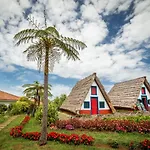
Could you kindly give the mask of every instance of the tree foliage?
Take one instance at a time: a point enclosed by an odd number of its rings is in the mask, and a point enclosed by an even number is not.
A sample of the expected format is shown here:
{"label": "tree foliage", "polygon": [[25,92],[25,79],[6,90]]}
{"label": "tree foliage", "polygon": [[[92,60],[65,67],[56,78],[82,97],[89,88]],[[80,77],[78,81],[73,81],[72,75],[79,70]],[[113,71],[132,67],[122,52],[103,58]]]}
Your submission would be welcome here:
{"label": "tree foliage", "polygon": [[15,115],[24,113],[28,113],[27,112],[30,106],[30,103],[23,101],[18,101],[12,105],[12,107],[11,114]]}
{"label": "tree foliage", "polygon": [[53,102],[57,109],[59,109],[62,104],[66,99],[67,95],[66,97],[66,94],[62,94],[62,96],[61,94],[59,98],[58,95],[53,101]]}
{"label": "tree foliage", "polygon": [[[35,100],[35,106],[38,102],[38,106],[39,106],[41,101],[43,100],[44,96],[44,85],[39,83],[38,81],[34,81],[34,83],[32,84],[24,84],[23,86],[25,89],[23,92],[26,96],[27,97]],[[49,83],[48,88],[48,96],[50,96],[51,98],[52,95],[50,91],[51,90],[51,86]]]}
{"label": "tree foliage", "polygon": [[[48,107],[48,120],[47,125],[48,125],[55,122],[57,119],[58,121],[58,114],[57,107],[51,102],[49,102]],[[38,122],[41,123],[43,111],[43,107],[41,105],[37,110],[35,114],[35,117]]]}

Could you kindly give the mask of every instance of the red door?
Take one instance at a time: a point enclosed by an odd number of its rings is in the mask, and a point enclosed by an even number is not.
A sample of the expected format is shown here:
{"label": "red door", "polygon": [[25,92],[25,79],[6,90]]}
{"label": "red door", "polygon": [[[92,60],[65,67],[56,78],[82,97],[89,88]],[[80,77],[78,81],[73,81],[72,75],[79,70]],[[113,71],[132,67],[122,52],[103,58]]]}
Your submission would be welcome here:
{"label": "red door", "polygon": [[92,115],[97,114],[98,114],[98,102],[97,98],[93,97],[91,99],[91,113]]}

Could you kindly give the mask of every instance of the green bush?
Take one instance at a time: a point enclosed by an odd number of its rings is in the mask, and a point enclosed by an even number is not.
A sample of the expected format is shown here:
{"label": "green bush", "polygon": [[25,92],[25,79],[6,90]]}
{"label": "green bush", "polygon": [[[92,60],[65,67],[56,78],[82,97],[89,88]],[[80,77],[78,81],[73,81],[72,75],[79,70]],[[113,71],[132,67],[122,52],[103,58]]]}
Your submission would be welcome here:
{"label": "green bush", "polygon": [[67,96],[65,94],[61,94],[63,95],[60,95],[60,97],[57,97],[52,101],[53,103],[57,108],[58,110],[62,104],[66,99]]}
{"label": "green bush", "polygon": [[[48,125],[55,122],[57,119],[58,121],[58,113],[57,108],[53,103],[49,103],[48,106]],[[41,123],[42,117],[42,112],[43,114],[42,109],[43,109],[41,105],[37,110],[35,114],[35,117],[38,122],[39,120],[39,123]]]}
{"label": "green bush", "polygon": [[26,102],[22,101],[17,101],[17,102],[13,104],[11,112],[11,114],[15,115],[18,114],[26,113],[29,108],[30,104]]}
{"label": "green bush", "polygon": [[7,109],[7,105],[3,104],[0,104],[0,114],[3,114]]}
{"label": "green bush", "polygon": [[10,112],[12,110],[13,106],[12,102],[11,104],[8,105],[7,111]]}
{"label": "green bush", "polygon": [[150,121],[150,116],[138,115],[136,116],[128,116],[118,117],[114,117],[104,118],[104,120],[127,120],[137,122],[146,121]]}
{"label": "green bush", "polygon": [[108,144],[113,148],[119,148],[119,146],[118,142],[114,141],[110,141]]}
{"label": "green bush", "polygon": [[24,96],[20,98],[19,101],[24,102],[26,102],[30,104],[33,103],[28,99],[30,98]]}

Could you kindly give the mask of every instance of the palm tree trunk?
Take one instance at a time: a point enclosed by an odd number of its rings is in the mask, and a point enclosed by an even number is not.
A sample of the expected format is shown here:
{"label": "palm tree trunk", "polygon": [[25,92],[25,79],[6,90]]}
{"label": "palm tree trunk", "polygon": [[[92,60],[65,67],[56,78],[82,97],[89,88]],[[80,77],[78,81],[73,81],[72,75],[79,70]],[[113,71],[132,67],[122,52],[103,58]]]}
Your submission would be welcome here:
{"label": "palm tree trunk", "polygon": [[38,106],[40,106],[40,96],[38,94]]}
{"label": "palm tree trunk", "polygon": [[48,104],[48,74],[49,70],[48,72],[49,58],[49,52],[46,48],[45,61],[44,76],[44,96],[43,107],[43,111],[42,124],[41,135],[39,141],[39,145],[41,145],[41,146],[46,144],[47,142],[47,120]]}

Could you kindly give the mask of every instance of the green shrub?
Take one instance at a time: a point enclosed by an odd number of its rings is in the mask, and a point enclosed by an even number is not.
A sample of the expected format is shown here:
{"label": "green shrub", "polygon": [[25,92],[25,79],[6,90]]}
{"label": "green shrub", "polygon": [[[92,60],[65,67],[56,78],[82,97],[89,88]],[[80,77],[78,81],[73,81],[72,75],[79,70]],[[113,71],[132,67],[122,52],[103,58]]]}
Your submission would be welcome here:
{"label": "green shrub", "polygon": [[0,104],[0,114],[3,114],[7,109],[7,105],[3,104]]}
{"label": "green shrub", "polygon": [[118,142],[114,141],[110,141],[108,144],[113,148],[119,148],[119,146]]}
{"label": "green shrub", "polygon": [[26,102],[30,104],[33,103],[28,99],[29,98],[24,96],[20,98],[19,101],[24,102]]}
{"label": "green shrub", "polygon": [[136,116],[129,116],[117,117],[113,117],[103,118],[103,120],[127,120],[137,122],[146,121],[150,121],[150,116],[138,115]]}
{"label": "green shrub", "polygon": [[[50,103],[48,105],[48,125],[55,122],[58,118],[58,113],[57,108],[54,104]],[[42,112],[43,114],[42,110],[43,108],[41,105],[37,110],[35,114],[35,117],[38,122],[39,120],[39,123],[41,123],[42,117]]]}
{"label": "green shrub", "polygon": [[9,112],[12,110],[13,106],[13,104],[9,104],[7,110]]}
{"label": "green shrub", "polygon": [[18,114],[26,113],[29,108],[30,104],[26,102],[22,101],[17,101],[17,102],[13,104],[11,112],[11,114],[15,115]]}
{"label": "green shrub", "polygon": [[67,96],[65,94],[61,94],[63,95],[60,95],[60,97],[56,97],[52,102],[57,108],[58,110],[62,104],[66,99]]}

